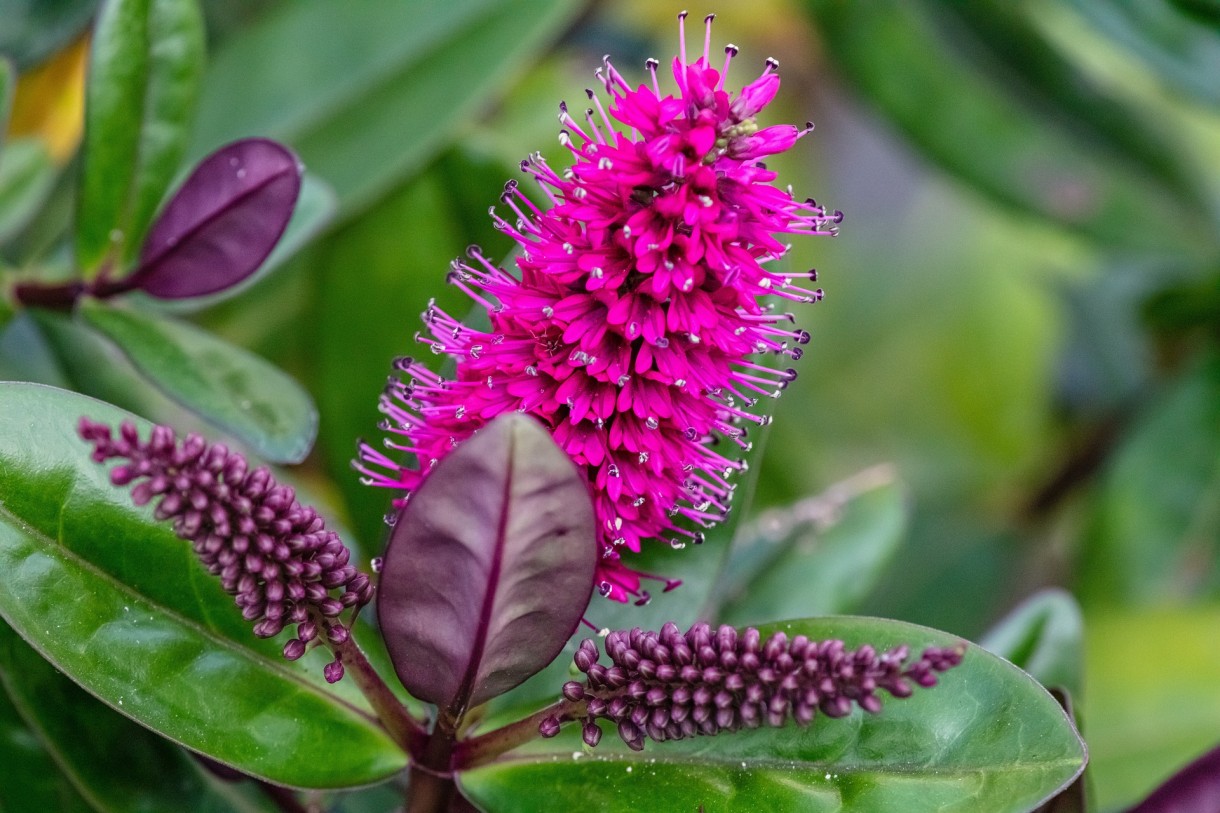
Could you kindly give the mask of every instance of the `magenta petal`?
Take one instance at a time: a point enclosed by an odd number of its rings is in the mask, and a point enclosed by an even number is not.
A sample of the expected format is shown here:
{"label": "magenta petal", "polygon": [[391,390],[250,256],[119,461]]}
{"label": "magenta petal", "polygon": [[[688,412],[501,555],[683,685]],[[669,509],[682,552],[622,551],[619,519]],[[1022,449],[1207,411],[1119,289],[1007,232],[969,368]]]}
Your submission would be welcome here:
{"label": "magenta petal", "polygon": [[131,285],[159,298],[176,299],[200,296],[229,288],[253,273],[270,253],[286,228],[300,191],[302,166],[289,149],[269,139],[253,138],[227,144],[204,159],[179,188],[153,224],[142,247],[139,266],[130,279]]}

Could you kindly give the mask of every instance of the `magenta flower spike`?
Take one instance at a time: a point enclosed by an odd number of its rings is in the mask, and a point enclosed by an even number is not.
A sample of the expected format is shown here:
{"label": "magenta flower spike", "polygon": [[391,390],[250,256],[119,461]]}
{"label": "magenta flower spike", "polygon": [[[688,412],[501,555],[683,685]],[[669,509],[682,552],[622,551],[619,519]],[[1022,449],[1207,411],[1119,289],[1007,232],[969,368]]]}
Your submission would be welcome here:
{"label": "magenta flower spike", "polygon": [[[516,274],[497,267],[472,246],[465,261],[455,261],[448,279],[488,312],[489,329],[471,329],[433,304],[424,315],[429,335],[418,339],[432,351],[457,361],[453,379],[442,378],[414,359],[401,359],[380,404],[390,454],[363,442],[355,465],[368,484],[403,490],[400,506],[439,459],[497,415],[517,411],[537,417],[584,473],[594,503],[601,557],[595,579],[600,594],[620,601],[647,596],[622,554],[656,538],[678,547],[704,540],[700,529],[725,518],[734,488],[733,475],[746,469],[747,427],[771,420],[752,409],[760,399],[774,397],[797,375],[793,369],[774,369],[757,358],[766,353],[797,359],[809,333],[791,327],[794,315],[771,303],[815,303],[822,293],[802,286],[817,273],[782,273],[769,267],[789,250],[779,235],[834,234],[840,216],[778,188],[761,159],[789,148],[809,130],[787,125],[760,127],[754,118],[774,96],[779,83],[774,60],[736,96],[727,91],[726,78],[737,49],[730,44],[721,63],[712,66],[710,16],[702,54],[688,60],[684,43],[673,67],[677,95],[661,90],[655,60],[648,61],[649,82],[633,88],[607,60],[597,74],[609,104],[589,90],[590,106],[581,122],[561,104],[561,142],[573,155],[572,167],[557,173],[537,153],[521,163],[546,200],[537,206],[510,180],[501,199],[507,212],[491,212],[497,226],[520,245]],[[404,465],[391,456],[398,451],[414,456],[414,465]]]}

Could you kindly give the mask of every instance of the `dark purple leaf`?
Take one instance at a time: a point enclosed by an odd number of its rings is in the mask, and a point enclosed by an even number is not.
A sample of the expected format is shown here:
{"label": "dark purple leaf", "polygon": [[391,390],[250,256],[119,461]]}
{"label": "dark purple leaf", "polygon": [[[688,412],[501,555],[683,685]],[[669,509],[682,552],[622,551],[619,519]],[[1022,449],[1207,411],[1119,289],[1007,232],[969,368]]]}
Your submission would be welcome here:
{"label": "dark purple leaf", "polygon": [[380,581],[378,612],[385,640],[399,678],[410,693],[455,715],[515,687],[551,662],[575,629],[591,595],[597,548],[592,507],[585,484],[572,462],[532,418],[514,414],[497,418],[441,461],[410,500],[391,533]]}
{"label": "dark purple leaf", "polygon": [[1142,802],[1130,810],[1129,813],[1215,813],[1220,810],[1220,745],[1185,767],[1166,781]]}
{"label": "dark purple leaf", "polygon": [[302,169],[296,156],[287,148],[269,139],[253,138],[230,143],[203,159],[161,212],[151,228],[141,250],[139,267],[126,283],[158,298],[181,299],[213,293],[231,287],[253,273],[273,249],[287,226],[300,190]]}

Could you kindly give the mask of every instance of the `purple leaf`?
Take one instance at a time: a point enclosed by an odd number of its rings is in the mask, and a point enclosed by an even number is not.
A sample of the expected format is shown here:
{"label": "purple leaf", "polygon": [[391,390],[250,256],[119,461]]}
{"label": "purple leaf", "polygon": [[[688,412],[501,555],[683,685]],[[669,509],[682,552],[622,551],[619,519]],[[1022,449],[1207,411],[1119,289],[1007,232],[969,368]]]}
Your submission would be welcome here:
{"label": "purple leaf", "polygon": [[142,247],[139,267],[124,283],[159,298],[178,299],[200,296],[229,288],[253,273],[273,249],[287,226],[301,187],[301,165],[289,149],[269,139],[253,138],[230,143],[203,159],[166,205],[154,223]]}
{"label": "purple leaf", "polygon": [[410,499],[390,536],[379,585],[378,616],[398,676],[411,694],[457,716],[467,709],[515,687],[553,661],[579,622],[591,595],[597,548],[592,507],[585,484],[574,465],[538,423],[522,414],[498,417],[442,460]]}
{"label": "purple leaf", "polygon": [[1220,810],[1220,745],[1182,769],[1154,791],[1142,802],[1127,813],[1215,813]]}

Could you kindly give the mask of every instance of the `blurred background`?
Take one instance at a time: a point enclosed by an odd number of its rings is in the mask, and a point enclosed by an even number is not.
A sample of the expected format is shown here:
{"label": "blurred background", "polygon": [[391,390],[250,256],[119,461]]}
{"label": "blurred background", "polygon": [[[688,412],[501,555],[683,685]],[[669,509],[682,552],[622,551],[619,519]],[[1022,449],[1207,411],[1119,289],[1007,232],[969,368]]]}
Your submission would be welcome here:
{"label": "blurred background", "polygon": [[[853,611],[910,620],[977,639],[1024,599],[1045,587],[1067,588],[1068,642],[1084,673],[1075,700],[1091,755],[1092,809],[1113,810],[1130,803],[1220,738],[1220,186],[1220,6],[1213,0],[1054,0],[848,3],[829,0],[720,0],[691,19],[715,10],[714,48],[739,45],[728,84],[739,88],[775,56],[784,85],[762,124],[815,121],[816,131],[774,165],[795,192],[846,213],[840,237],[798,240],[790,263],[819,269],[825,301],[798,314],[813,336],[796,382],[779,402],[745,521],[888,463],[905,495],[895,548]],[[555,115],[561,98],[578,105],[605,53],[626,76],[642,79],[644,59],[676,54],[678,2],[643,0],[581,4],[559,0],[353,0],[205,0],[209,61],[189,155],[192,161],[239,135],[268,135],[294,146],[319,185],[313,202],[333,214],[273,275],[191,318],[286,368],[313,394],[321,415],[319,441],[305,471],[369,550],[380,544],[386,495],[360,486],[349,466],[357,438],[376,434],[376,402],[393,356],[412,352],[419,314],[431,297],[463,313],[460,293],[443,284],[449,261],[477,242],[494,258],[510,249],[485,215],[522,157],[538,149],[562,167]],[[0,225],[9,266],[44,262],[69,220],[89,22],[98,4],[81,0],[0,0],[0,45],[20,74],[0,190],[29,197],[27,222]],[[91,388],[19,319],[0,337],[0,375]],[[121,385],[92,383],[93,392],[128,407]]]}

